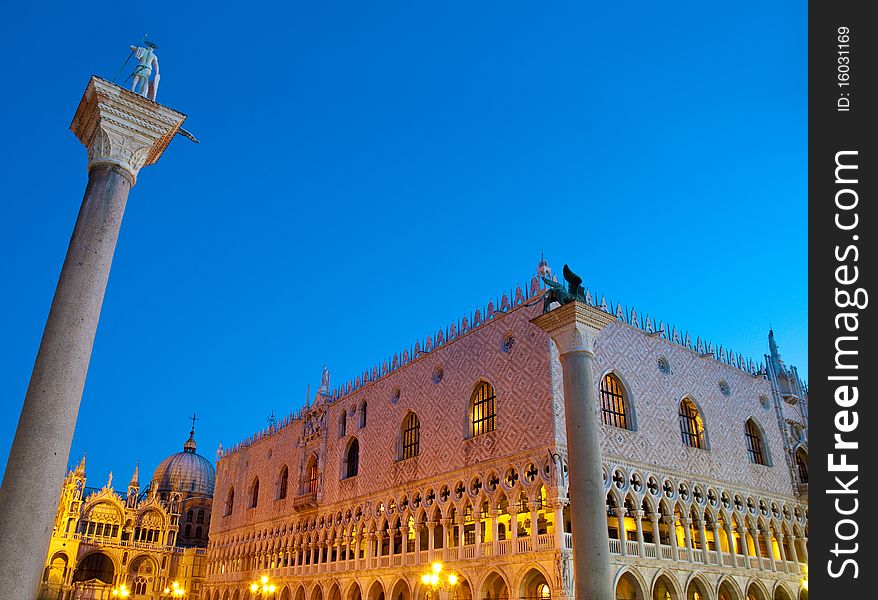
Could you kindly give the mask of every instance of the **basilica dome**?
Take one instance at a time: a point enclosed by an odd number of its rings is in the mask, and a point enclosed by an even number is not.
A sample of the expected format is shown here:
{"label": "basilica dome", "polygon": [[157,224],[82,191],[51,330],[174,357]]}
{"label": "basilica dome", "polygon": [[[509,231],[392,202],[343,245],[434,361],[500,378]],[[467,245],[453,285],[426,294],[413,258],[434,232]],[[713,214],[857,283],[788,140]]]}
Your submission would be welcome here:
{"label": "basilica dome", "polygon": [[156,469],[152,478],[150,486],[151,491],[156,492],[162,495],[174,491],[182,493],[184,497],[193,496],[213,496],[215,477],[215,469],[209,460],[195,452],[196,448],[193,430],[184,445],[183,451],[173,454],[162,461]]}

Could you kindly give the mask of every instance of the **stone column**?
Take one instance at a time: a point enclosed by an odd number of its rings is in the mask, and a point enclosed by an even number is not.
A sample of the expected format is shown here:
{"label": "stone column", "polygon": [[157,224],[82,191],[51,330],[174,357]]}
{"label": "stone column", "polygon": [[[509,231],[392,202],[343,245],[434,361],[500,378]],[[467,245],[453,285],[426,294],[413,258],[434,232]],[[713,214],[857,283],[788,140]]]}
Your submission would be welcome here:
{"label": "stone column", "polygon": [[[759,533],[758,529],[754,526],[749,530],[754,544],[754,551],[757,561],[757,565],[759,570],[763,570],[761,550],[759,542]],[[746,537],[746,534],[743,534],[743,537]]]}
{"label": "stone column", "polygon": [[434,558],[435,542],[435,532],[436,522],[432,521],[427,521],[428,535],[428,561],[432,562]]}
{"label": "stone column", "polygon": [[724,554],[721,547],[721,543],[719,523],[715,519],[712,523],[712,528],[714,539],[718,564],[719,566],[723,566],[724,562]]}
{"label": "stone column", "polygon": [[669,536],[672,552],[672,561],[679,561],[678,542],[677,544],[676,523],[677,519],[676,515],[670,515],[663,518],[668,525],[669,531]]}
{"label": "stone column", "polygon": [[776,571],[776,564],[773,549],[771,528],[767,527],[761,531],[761,532],[766,542],[767,551],[770,562],[770,571]]}
{"label": "stone column", "polygon": [[783,567],[783,572],[789,572],[789,568],[785,550],[784,545],[785,534],[782,532],[778,532],[778,543],[779,551]]}
{"label": "stone column", "polygon": [[481,522],[481,518],[482,516],[481,511],[473,513],[474,529],[474,538],[475,542],[474,557],[481,557],[481,531],[482,527]]}
{"label": "stone column", "polygon": [[398,528],[400,534],[401,554],[401,564],[406,565],[407,555],[408,531],[406,527],[401,527]]}
{"label": "stone column", "polygon": [[661,516],[660,513],[649,513],[649,517],[652,525],[653,535],[653,541],[655,549],[656,558],[660,560],[662,557],[660,533],[660,528],[659,521]]}
{"label": "stone column", "polygon": [[492,556],[499,556],[499,533],[498,518],[499,512],[497,508],[490,508],[488,514],[491,520],[492,555]]}
{"label": "stone column", "polygon": [[440,523],[442,526],[442,539],[443,543],[441,555],[440,559],[444,560],[446,557],[451,558],[450,550],[453,534],[449,526],[451,520],[446,517],[440,517]]}
{"label": "stone column", "polygon": [[726,536],[730,554],[732,558],[732,567],[738,567],[738,557],[739,550],[736,545],[731,521],[725,521],[724,523]]}
{"label": "stone column", "polygon": [[531,526],[531,550],[535,552],[538,550],[538,524],[539,514],[538,512],[540,504],[536,502],[529,502]]}
{"label": "stone column", "polygon": [[698,530],[702,553],[702,559],[705,564],[710,564],[709,555],[709,550],[706,535],[705,525],[705,521],[703,517],[697,520]]}
{"label": "stone column", "polygon": [[157,161],[186,118],[182,114],[98,78],[92,76],[70,128],[88,150],[88,183],[52,302],[7,463],[0,494],[0,581],[5,582],[4,596],[25,600],[36,596],[47,553],[61,485],[64,476],[104,294],[127,197],[141,167]]}
{"label": "stone column", "polygon": [[627,556],[627,534],[625,528],[625,523],[624,519],[627,512],[625,508],[615,508],[614,512],[617,519],[617,527],[620,544],[620,552],[622,556]]}
{"label": "stone column", "polygon": [[645,557],[644,544],[644,539],[642,525],[642,519],[644,514],[644,510],[637,509],[633,511],[636,522],[636,531],[638,546],[638,553],[641,558]]}
{"label": "stone column", "polygon": [[687,550],[688,562],[694,562],[694,553],[693,542],[691,537],[690,522],[690,518],[685,516],[680,518],[680,522],[683,528],[684,532],[684,537]]}
{"label": "stone column", "polygon": [[791,533],[789,545],[791,553],[791,557],[794,563],[796,568],[796,573],[800,570],[798,554],[798,551],[795,544],[796,540],[795,534]]}
{"label": "stone column", "polygon": [[564,506],[562,501],[559,499],[550,504],[553,510],[553,519],[555,545],[556,549],[564,549],[564,534],[563,511]]}
{"label": "stone column", "polygon": [[606,495],[603,481],[599,429],[600,421],[593,364],[594,356],[594,342],[600,330],[613,321],[613,317],[581,302],[574,301],[537,317],[532,322],[550,335],[558,349],[562,369],[569,471],[569,496],[571,507],[575,593],[576,600],[609,600],[613,598],[613,571],[610,566],[609,540],[606,524]]}

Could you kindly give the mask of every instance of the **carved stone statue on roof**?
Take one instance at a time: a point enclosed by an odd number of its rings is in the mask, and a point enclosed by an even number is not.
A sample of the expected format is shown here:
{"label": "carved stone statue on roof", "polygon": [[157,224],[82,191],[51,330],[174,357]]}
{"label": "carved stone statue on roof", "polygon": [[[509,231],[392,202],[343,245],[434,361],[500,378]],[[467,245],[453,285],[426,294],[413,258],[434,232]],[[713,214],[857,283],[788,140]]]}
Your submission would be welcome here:
{"label": "carved stone statue on roof", "polygon": [[318,390],[318,395],[329,395],[330,379],[330,373],[326,365],[324,365],[321,377],[321,382],[320,386]]}

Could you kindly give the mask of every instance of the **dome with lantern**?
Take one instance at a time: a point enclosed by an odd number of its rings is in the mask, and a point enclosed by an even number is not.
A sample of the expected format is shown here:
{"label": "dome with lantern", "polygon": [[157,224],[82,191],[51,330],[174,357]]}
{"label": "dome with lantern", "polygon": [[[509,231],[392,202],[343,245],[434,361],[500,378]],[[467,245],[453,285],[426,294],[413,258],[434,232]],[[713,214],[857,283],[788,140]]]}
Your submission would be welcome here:
{"label": "dome with lantern", "polygon": [[166,498],[168,493],[175,492],[181,493],[184,498],[195,496],[213,497],[215,478],[215,470],[213,464],[206,458],[196,453],[196,445],[193,428],[190,432],[190,437],[184,444],[183,451],[170,455],[159,464],[154,473],[150,485],[150,491]]}

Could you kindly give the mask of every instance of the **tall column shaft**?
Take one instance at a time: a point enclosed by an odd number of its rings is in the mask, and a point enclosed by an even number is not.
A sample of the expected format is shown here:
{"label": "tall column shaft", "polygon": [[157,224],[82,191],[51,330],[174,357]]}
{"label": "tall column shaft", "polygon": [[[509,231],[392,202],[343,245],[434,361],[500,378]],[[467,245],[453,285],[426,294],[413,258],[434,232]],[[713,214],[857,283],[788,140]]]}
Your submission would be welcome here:
{"label": "tall column shaft", "polygon": [[33,595],[26,590],[36,590],[51,536],[52,518],[57,508],[59,490],[55,484],[63,479],[111,262],[131,182],[128,175],[117,168],[104,166],[91,170],[85,195],[68,249],[34,366],[0,491],[0,544],[3,548],[0,560],[0,580],[14,586],[21,581],[23,585],[14,597],[26,598]]}
{"label": "tall column shaft", "polygon": [[50,540],[59,494],[66,467],[110,268],[128,195],[142,165],[155,163],[185,118],[181,114],[97,78],[91,79],[70,128],[89,149],[89,179],[42,337],[0,491],[0,579],[5,585],[5,597],[26,599],[36,596]]}
{"label": "tall column shaft", "polygon": [[571,507],[575,596],[579,600],[612,600],[615,596],[612,588],[613,574],[610,565],[609,541],[607,523],[606,497],[603,479],[599,432],[599,416],[593,363],[595,338],[599,331],[613,320],[610,316],[580,302],[571,302],[536,318],[532,322],[549,333],[558,348],[562,372],[566,425],[569,481],[568,490]]}

